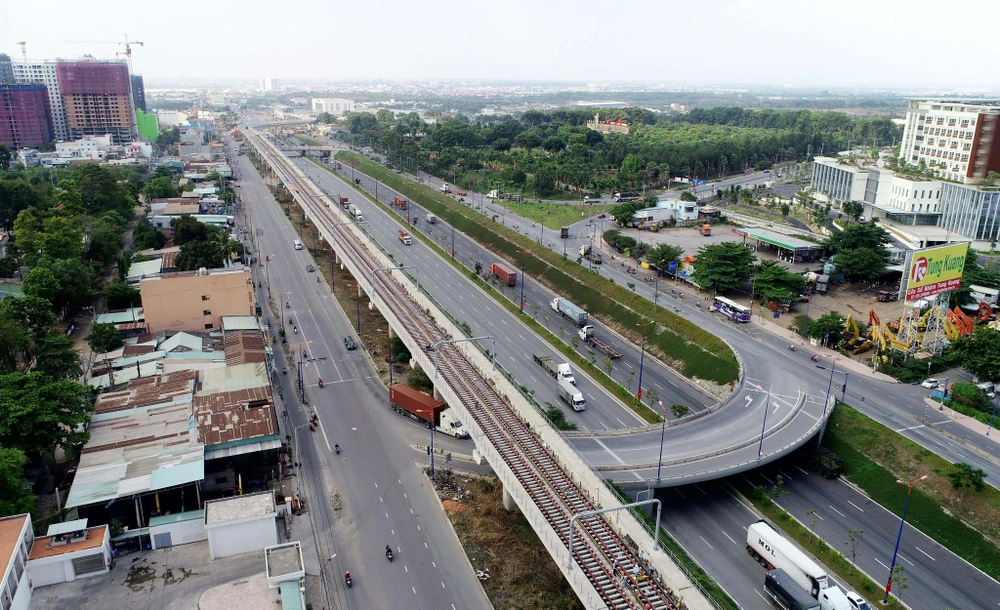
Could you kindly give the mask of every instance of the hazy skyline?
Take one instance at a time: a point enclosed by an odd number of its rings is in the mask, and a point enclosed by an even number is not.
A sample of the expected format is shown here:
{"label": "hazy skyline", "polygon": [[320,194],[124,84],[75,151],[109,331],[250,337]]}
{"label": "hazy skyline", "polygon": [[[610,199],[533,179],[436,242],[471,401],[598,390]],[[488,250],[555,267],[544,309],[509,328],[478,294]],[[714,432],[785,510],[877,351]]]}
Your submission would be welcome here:
{"label": "hazy skyline", "polygon": [[73,58],[86,54],[112,59],[124,46],[69,41],[123,41],[125,35],[146,45],[132,49],[135,70],[151,80],[184,78],[375,79],[441,79],[454,78],[545,81],[628,82],[674,85],[740,85],[995,90],[995,25],[1000,6],[985,3],[970,15],[925,1],[862,2],[853,0],[833,3],[733,0],[712,3],[623,1],[615,3],[511,0],[502,4],[433,0],[417,5],[396,0],[356,5],[305,0],[228,2],[185,5],[107,1],[92,3],[61,0],[28,3],[0,0],[0,50],[16,60],[22,56],[17,41],[26,40],[29,59]]}

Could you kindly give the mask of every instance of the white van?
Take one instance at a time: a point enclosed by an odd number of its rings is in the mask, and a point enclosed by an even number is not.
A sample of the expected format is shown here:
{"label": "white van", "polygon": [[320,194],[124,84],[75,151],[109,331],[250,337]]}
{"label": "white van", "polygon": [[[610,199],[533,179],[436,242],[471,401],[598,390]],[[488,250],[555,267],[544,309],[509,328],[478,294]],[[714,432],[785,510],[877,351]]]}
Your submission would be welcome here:
{"label": "white van", "polygon": [[303,249],[303,245],[301,241],[297,239],[293,242],[294,246],[294,250],[301,250]]}
{"label": "white van", "polygon": [[820,591],[818,598],[821,610],[851,610],[850,602],[844,592],[835,584]]}

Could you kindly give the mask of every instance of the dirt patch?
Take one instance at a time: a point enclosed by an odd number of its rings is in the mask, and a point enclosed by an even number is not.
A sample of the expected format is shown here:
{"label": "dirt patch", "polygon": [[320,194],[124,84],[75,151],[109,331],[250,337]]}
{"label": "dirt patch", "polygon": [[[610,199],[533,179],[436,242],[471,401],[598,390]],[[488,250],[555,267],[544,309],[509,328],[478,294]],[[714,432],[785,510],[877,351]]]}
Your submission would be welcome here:
{"label": "dirt patch", "polygon": [[503,508],[502,486],[496,479],[459,477],[445,470],[438,478],[436,488],[471,563],[494,607],[498,609],[551,610],[574,610],[584,608],[527,521],[519,511],[508,512]]}
{"label": "dirt patch", "polygon": [[465,509],[465,506],[461,503],[446,499],[442,503],[444,510],[450,515],[455,515],[461,512]]}

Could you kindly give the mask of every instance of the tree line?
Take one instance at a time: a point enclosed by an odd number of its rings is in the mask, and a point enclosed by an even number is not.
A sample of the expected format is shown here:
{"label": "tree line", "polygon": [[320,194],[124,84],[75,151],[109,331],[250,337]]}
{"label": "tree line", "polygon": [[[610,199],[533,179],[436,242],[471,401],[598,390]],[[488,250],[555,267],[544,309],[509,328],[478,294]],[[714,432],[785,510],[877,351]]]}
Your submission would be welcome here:
{"label": "tree line", "polygon": [[800,110],[748,110],[737,108],[696,109],[685,115],[660,114],[641,108],[603,109],[600,120],[622,120],[630,125],[630,134],[596,132],[585,125],[593,116],[592,110],[562,109],[546,112],[530,110],[519,116],[478,116],[474,122],[460,114],[427,124],[414,112],[394,116],[388,109],[372,113],[348,113],[345,118],[350,140],[357,144],[367,144],[386,152],[391,162],[427,171],[466,188],[491,189],[502,183],[510,189],[545,197],[559,193],[608,192],[617,189],[665,186],[672,177],[709,179],[785,161],[802,160],[822,151],[842,150],[853,143],[884,145],[894,142],[901,134],[888,118],[858,118],[843,113]]}

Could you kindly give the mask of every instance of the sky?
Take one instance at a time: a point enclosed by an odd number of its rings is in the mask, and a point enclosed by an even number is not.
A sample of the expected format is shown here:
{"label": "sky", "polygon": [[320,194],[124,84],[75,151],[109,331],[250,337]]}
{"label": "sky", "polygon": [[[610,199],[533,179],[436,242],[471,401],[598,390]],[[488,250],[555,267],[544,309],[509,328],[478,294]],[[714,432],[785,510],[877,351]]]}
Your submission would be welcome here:
{"label": "sky", "polygon": [[923,0],[770,0],[665,0],[598,2],[590,0],[453,0],[338,2],[331,0],[255,0],[182,3],[105,0],[0,0],[0,50],[16,60],[22,53],[17,41],[26,41],[29,59],[83,56],[112,58],[125,47],[99,41],[123,41],[125,36],[146,43],[133,49],[134,69],[149,81],[183,78],[374,79],[476,79],[524,81],[627,82],[674,86],[731,85],[936,89],[954,91],[998,90],[996,33],[1000,2],[945,4]]}

